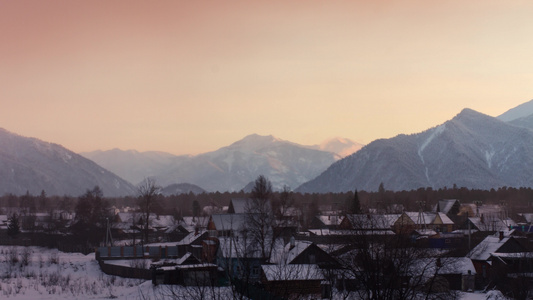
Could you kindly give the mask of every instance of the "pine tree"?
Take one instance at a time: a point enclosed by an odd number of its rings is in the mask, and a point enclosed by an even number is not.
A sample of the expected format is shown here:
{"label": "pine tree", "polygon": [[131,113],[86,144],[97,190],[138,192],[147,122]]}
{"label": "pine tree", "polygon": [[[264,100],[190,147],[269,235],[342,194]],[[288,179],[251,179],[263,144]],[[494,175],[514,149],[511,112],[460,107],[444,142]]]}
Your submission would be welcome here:
{"label": "pine tree", "polygon": [[354,193],[354,197],[351,203],[351,207],[350,209],[353,214],[359,214],[361,213],[361,209],[357,188]]}
{"label": "pine tree", "polygon": [[197,200],[193,200],[192,205],[193,216],[195,220],[199,217],[201,210],[201,208],[199,202]]}
{"label": "pine tree", "polygon": [[20,229],[18,217],[16,214],[13,214],[9,219],[9,223],[7,229],[7,234],[12,238],[16,238],[19,233],[20,233]]}
{"label": "pine tree", "polygon": [[346,198],[344,204],[344,209],[346,214],[360,214],[361,212],[360,202],[358,196],[358,192],[359,191],[355,190],[353,197],[351,195]]}

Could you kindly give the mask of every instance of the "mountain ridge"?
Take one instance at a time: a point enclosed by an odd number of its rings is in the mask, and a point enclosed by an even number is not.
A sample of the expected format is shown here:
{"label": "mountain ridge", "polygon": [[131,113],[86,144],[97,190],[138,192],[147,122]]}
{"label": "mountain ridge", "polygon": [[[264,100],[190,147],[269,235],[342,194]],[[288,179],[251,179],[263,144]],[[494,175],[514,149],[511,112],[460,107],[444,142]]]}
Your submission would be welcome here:
{"label": "mountain ridge", "polygon": [[532,186],[531,173],[527,168],[521,168],[522,163],[533,167],[533,135],[529,130],[510,125],[502,121],[470,109],[463,109],[459,114],[444,123],[419,133],[408,135],[402,134],[392,138],[377,140],[367,145],[357,152],[335,163],[315,179],[301,185],[295,191],[306,192],[339,192],[357,189],[371,191],[376,191],[382,181],[387,189],[396,190],[406,190],[424,187],[440,188],[454,184],[471,188],[492,188],[500,186]]}
{"label": "mountain ridge", "polygon": [[[250,134],[239,140],[213,151],[194,155],[174,156],[168,153],[155,151],[141,152],[134,150],[125,150],[115,149],[104,151],[83,152],[84,156],[113,171],[122,177],[132,182],[139,182],[148,176],[156,179],[160,185],[168,185],[178,183],[187,183],[196,185],[208,191],[225,191],[222,181],[229,186],[227,190],[234,191],[239,191],[261,174],[269,177],[276,189],[281,189],[283,185],[296,186],[310,179],[312,174],[316,175],[340,157],[336,154],[326,151],[284,140],[271,135]],[[316,167],[312,166],[312,160],[316,161]],[[145,157],[150,154],[159,158]],[[222,182],[214,185],[215,180]],[[285,160],[285,156],[293,158]],[[352,147],[350,143],[345,144]]]}
{"label": "mountain ridge", "polygon": [[4,178],[0,183],[0,193],[11,193],[19,195],[28,192],[32,194],[38,194],[43,190],[49,195],[67,195],[76,196],[97,185],[103,190],[105,196],[120,196],[133,195],[136,191],[131,184],[93,162],[69,150],[58,144],[47,142],[34,138],[22,136],[2,128],[0,132],[0,178]]}

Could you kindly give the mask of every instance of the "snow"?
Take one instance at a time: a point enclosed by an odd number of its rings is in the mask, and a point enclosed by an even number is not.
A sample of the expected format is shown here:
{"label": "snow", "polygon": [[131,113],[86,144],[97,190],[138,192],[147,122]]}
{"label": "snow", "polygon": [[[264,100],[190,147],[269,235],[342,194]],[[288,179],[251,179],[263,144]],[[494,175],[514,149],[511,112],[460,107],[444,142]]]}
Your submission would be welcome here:
{"label": "snow", "polygon": [[[112,298],[133,300],[140,299],[190,299],[200,294],[204,295],[207,299],[211,299],[210,293],[215,293],[219,299],[231,299],[231,287],[216,288],[172,286],[163,285],[154,286],[150,280],[134,279],[123,278],[104,274],[100,269],[93,254],[85,255],[78,253],[65,253],[52,249],[37,247],[0,246],[0,299],[32,300],[37,299],[108,299]],[[28,253],[28,264],[21,263],[24,253]],[[12,263],[11,257],[17,257],[19,261]]]}
{"label": "snow", "polygon": [[421,159],[422,162],[425,163],[424,160],[422,153],[425,149],[431,142],[434,138],[440,135],[446,128],[445,124],[444,124],[435,128],[435,129],[432,133],[422,144],[419,148],[418,150],[418,154]]}
{"label": "snow", "polygon": [[[444,124],[435,128],[435,129],[432,133],[422,144],[419,148],[418,151],[418,155],[420,158],[423,164],[425,165],[425,163],[424,158],[422,153],[428,145],[432,142],[434,138],[441,134],[446,129],[445,124]],[[429,170],[427,166],[425,168],[425,176],[428,183],[432,183],[429,177]]]}
{"label": "snow", "polygon": [[490,150],[492,151],[487,151],[486,149],[485,154],[485,156],[489,170],[492,166],[492,158],[494,157],[495,153],[494,149]]}
{"label": "snow", "polygon": [[[101,272],[97,262],[94,258],[94,254],[85,255],[78,253],[64,253],[54,250],[36,247],[1,246],[0,251],[0,298],[17,299],[103,299],[115,296],[120,299],[124,299],[132,297],[138,297],[139,285],[144,284],[143,280],[126,279],[107,275]],[[25,254],[29,257],[27,265],[23,263]],[[12,262],[15,256],[19,262]]]}
{"label": "snow", "polygon": [[492,236],[488,236],[479,244],[473,249],[470,252],[467,256],[474,260],[480,260],[485,261],[489,259],[491,254],[497,252],[510,238],[509,236],[505,236],[500,240],[498,232],[497,234]]}
{"label": "snow", "polygon": [[[130,279],[107,275],[101,271],[93,254],[85,255],[78,253],[65,253],[52,249],[35,247],[0,246],[0,299],[30,300],[37,299],[66,299],[126,299],[130,300],[143,299],[229,299],[233,298],[231,287],[186,287],[174,285],[164,285],[154,286],[150,280]],[[486,293],[470,293],[460,292],[459,300],[481,300],[490,299],[507,300],[497,291],[490,291]],[[22,263],[24,253],[28,254],[28,265]],[[335,293],[333,299],[342,299],[342,295]],[[11,262],[13,257],[17,257],[18,262]]]}

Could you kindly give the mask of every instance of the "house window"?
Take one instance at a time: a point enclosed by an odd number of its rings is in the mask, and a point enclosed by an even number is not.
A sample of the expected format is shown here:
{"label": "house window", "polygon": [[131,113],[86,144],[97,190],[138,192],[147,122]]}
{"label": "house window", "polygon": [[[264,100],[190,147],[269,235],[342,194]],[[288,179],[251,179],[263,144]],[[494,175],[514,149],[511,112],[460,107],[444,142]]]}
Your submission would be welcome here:
{"label": "house window", "polygon": [[259,266],[253,266],[252,271],[252,276],[256,276],[255,277],[259,276]]}
{"label": "house window", "polygon": [[445,244],[451,244],[451,239],[445,239]]}

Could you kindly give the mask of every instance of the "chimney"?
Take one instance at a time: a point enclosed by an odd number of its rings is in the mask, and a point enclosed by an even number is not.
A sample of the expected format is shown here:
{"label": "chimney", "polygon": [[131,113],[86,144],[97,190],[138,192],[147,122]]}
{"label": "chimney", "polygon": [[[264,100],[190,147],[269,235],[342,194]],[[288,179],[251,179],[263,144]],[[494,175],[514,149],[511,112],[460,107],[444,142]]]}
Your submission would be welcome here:
{"label": "chimney", "polygon": [[295,240],[294,236],[291,236],[290,241],[290,245],[289,250],[292,250],[295,246]]}
{"label": "chimney", "polygon": [[481,214],[480,221],[483,225],[484,223],[484,216],[485,215]]}
{"label": "chimney", "polygon": [[199,234],[199,229],[196,225],[195,230],[195,236]]}
{"label": "chimney", "polygon": [[503,240],[504,236],[504,232],[502,231],[500,231],[499,234],[499,241]]}

